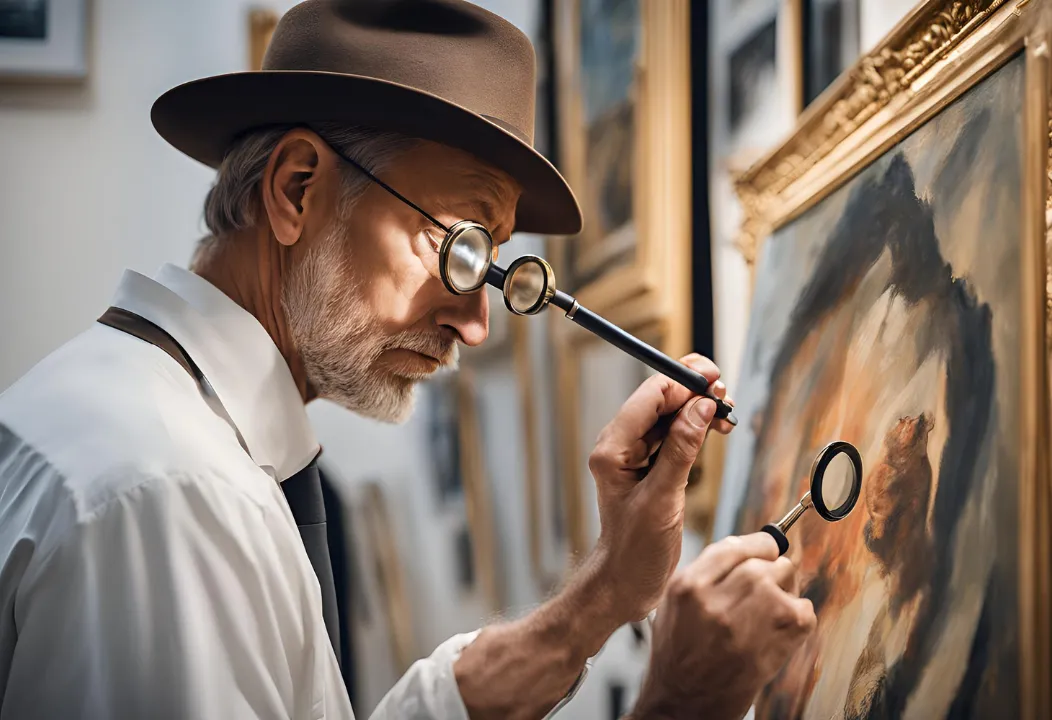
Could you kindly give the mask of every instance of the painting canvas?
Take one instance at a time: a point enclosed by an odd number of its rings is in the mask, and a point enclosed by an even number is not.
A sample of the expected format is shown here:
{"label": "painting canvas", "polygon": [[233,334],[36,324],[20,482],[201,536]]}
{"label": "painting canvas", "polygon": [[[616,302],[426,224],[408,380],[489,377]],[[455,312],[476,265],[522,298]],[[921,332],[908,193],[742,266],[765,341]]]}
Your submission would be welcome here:
{"label": "painting canvas", "polygon": [[803,214],[779,228],[762,245],[741,380],[736,391],[741,424],[729,443],[716,534],[752,532],[782,516],[806,490],[811,462],[823,445],[840,438],[857,445],[866,463],[861,500],[848,519],[829,525],[810,512],[792,529],[790,555],[800,568],[801,592],[815,604],[818,629],[756,701],[756,719],[1020,717],[1019,596],[1020,407],[1026,404],[1020,384],[1023,137],[1025,57],[1017,54]]}
{"label": "painting canvas", "polygon": [[581,195],[586,227],[585,233],[567,248],[572,276],[561,278],[572,288],[580,287],[597,278],[600,273],[632,259],[634,246],[632,187],[636,107],[636,65],[640,46],[641,24],[639,0],[579,0],[576,24],[578,31],[578,73],[581,134],[584,145],[584,185],[578,188]]}

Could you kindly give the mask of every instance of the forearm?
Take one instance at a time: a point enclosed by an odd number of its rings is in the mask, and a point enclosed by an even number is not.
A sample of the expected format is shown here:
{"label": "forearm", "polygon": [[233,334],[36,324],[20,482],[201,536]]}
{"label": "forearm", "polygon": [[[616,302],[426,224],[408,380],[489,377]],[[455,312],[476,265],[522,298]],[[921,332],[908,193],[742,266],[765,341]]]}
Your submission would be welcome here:
{"label": "forearm", "polygon": [[611,588],[603,581],[601,556],[593,554],[579,569],[561,593],[522,619],[486,628],[470,646],[464,650],[453,668],[462,698],[472,720],[487,718],[541,718],[562,699],[580,674],[587,659],[595,655],[621,623],[612,602]]}

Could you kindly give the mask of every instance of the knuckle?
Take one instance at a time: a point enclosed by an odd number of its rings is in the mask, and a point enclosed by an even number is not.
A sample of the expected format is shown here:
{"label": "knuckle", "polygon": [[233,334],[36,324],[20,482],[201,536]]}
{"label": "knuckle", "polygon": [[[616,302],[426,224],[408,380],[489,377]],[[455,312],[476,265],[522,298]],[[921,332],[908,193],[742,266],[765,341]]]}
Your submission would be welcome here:
{"label": "knuckle", "polygon": [[763,561],[755,558],[750,558],[741,564],[739,571],[744,579],[751,587],[755,588],[762,585],[773,584],[769,574],[763,566]]}
{"label": "knuckle", "polygon": [[671,599],[678,603],[683,603],[694,599],[696,584],[686,573],[678,572],[672,575],[667,584],[666,588],[666,592]]}
{"label": "knuckle", "polygon": [[601,473],[610,469],[615,463],[615,457],[616,449],[605,435],[600,437],[589,456],[588,462],[589,468],[593,473]]}
{"label": "knuckle", "polygon": [[816,628],[817,622],[817,618],[811,601],[806,599],[799,602],[797,614],[797,629],[805,634],[810,634]]}

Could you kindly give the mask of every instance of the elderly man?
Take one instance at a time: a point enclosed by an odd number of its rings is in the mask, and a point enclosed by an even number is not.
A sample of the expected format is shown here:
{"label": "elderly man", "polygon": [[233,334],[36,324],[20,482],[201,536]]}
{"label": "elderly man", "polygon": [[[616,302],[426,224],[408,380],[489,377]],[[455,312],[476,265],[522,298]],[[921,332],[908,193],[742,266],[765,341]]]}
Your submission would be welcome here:
{"label": "elderly man", "polygon": [[[351,718],[352,713],[334,647],[331,572],[325,557],[315,461],[319,449],[303,406],[321,396],[364,416],[399,423],[410,413],[414,384],[456,361],[457,344],[476,345],[486,340],[488,313],[486,293],[452,294],[442,283],[437,251],[448,227],[466,218],[483,224],[499,246],[515,230],[571,234],[580,230],[579,206],[561,176],[531,147],[535,60],[529,40],[502,19],[459,0],[308,0],[287,13],[274,35],[264,71],[204,79],[173,89],[154,105],[154,125],[174,147],[219,170],[204,211],[213,236],[189,272],[166,265],[154,279],[128,271],[101,320],[47,358],[0,396],[0,718]],[[730,431],[714,414],[714,404],[658,376],[643,384],[604,431],[591,458],[603,523],[600,540],[560,593],[525,617],[451,639],[411,668],[376,710],[375,718],[536,718],[572,694],[586,664],[616,628],[658,607],[651,668],[634,712],[635,718],[740,717],[814,624],[813,609],[797,595],[794,571],[766,534],[713,544],[685,570],[673,575],[680,551],[686,476],[708,430]],[[715,383],[719,370],[703,357],[686,361]],[[653,429],[661,416],[676,415],[664,436]]]}

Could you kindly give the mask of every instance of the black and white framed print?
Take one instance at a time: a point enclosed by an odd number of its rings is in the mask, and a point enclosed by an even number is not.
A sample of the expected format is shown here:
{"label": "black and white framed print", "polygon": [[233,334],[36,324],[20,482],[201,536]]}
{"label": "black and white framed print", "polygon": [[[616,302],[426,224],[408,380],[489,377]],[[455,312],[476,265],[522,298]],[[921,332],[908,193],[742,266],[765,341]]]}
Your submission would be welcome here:
{"label": "black and white framed print", "polygon": [[0,79],[55,80],[75,80],[85,78],[88,72],[87,48],[88,0],[0,0]]}

